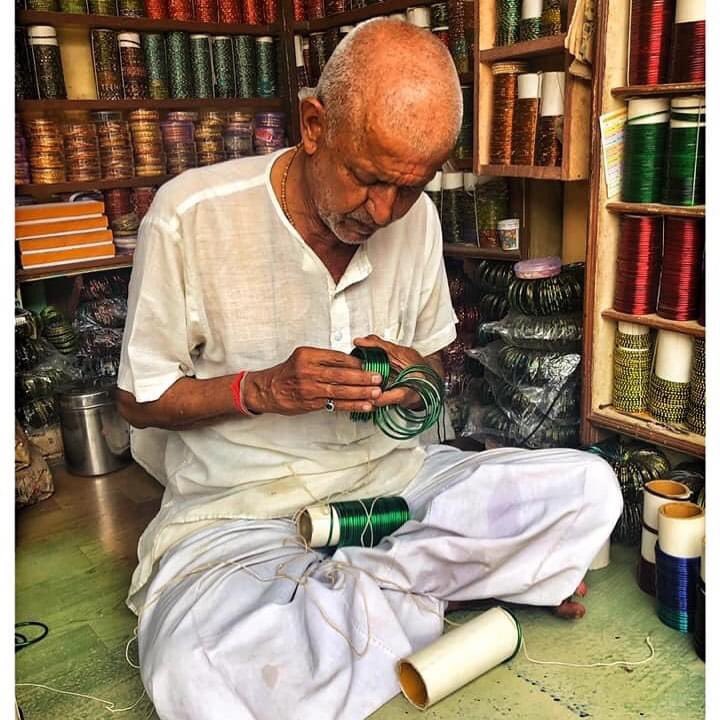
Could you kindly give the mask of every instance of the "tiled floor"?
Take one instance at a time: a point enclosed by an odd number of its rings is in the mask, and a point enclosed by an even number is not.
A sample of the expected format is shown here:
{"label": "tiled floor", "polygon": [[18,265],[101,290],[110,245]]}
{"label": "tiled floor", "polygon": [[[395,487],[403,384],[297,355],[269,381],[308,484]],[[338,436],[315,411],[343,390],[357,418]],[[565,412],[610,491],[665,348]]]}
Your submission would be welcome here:
{"label": "tiled floor", "polygon": [[[47,639],[17,654],[17,682],[40,683],[113,701],[118,708],[132,705],[143,692],[137,673],[125,661],[125,644],[132,634],[134,617],[123,603],[134,563],[137,538],[157,508],[161,487],[135,465],[123,471],[98,479],[78,478],[56,469],[56,495],[37,506],[22,510],[17,517],[16,596],[17,620],[40,620],[51,628]],[[537,659],[584,663],[646,658],[645,636],[651,633],[656,659],[632,670],[621,667],[586,669],[531,664],[522,654],[484,675],[424,714],[425,720],[466,719],[574,720],[579,717],[600,720],[698,720],[704,717],[704,664],[695,657],[691,638],[663,626],[654,615],[653,601],[636,587],[633,574],[636,550],[614,547],[611,566],[589,574],[588,615],[580,622],[561,621],[542,609],[520,608],[515,611],[522,625],[529,655]],[[21,687],[16,692],[26,720],[93,720],[110,717],[99,703],[77,697],[56,695],[44,689]],[[373,715],[373,720],[424,717],[399,696]],[[146,696],[133,710],[115,716],[128,720],[142,720],[156,717]],[[457,612],[452,619],[461,621],[471,615]]]}

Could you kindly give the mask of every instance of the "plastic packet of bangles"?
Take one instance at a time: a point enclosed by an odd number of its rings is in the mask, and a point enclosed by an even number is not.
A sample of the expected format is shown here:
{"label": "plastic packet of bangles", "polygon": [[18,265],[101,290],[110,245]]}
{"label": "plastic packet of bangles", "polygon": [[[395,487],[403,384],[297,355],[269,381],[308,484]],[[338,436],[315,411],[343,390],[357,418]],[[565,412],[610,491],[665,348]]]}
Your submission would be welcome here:
{"label": "plastic packet of bangles", "polygon": [[500,340],[496,340],[487,345],[467,350],[467,356],[488,369],[508,383],[515,385],[543,385],[550,384],[556,386],[563,384],[579,367],[581,357],[579,353],[565,353],[531,350],[510,345]]}
{"label": "plastic packet of bangles", "polygon": [[84,276],[80,297],[81,302],[87,302],[101,299],[118,297],[127,298],[128,294],[129,277],[118,272],[113,272],[109,273]]}
{"label": "plastic packet of bangles", "polygon": [[122,329],[101,327],[85,324],[79,332],[79,338],[78,357],[81,359],[88,359],[96,357],[119,357],[121,349],[123,334]]}
{"label": "plastic packet of bangles", "polygon": [[480,324],[479,331],[492,333],[508,344],[523,348],[562,353],[576,353],[581,351],[582,335],[582,317],[580,313],[574,314],[547,316],[529,316],[512,311],[500,321]]}
{"label": "plastic packet of bangles", "polygon": [[15,307],[15,339],[37,339],[40,335],[42,328],[42,323],[40,317],[35,313],[26,309]]}
{"label": "plastic packet of bangles", "polygon": [[83,332],[86,328],[87,323],[106,328],[123,328],[127,317],[127,300],[121,296],[111,298],[103,298],[81,304],[78,308],[75,319],[76,331]]}
{"label": "plastic packet of bangles", "polygon": [[16,408],[16,416],[21,425],[26,431],[31,429],[35,430],[43,428],[59,421],[55,399],[52,397],[36,398]]}

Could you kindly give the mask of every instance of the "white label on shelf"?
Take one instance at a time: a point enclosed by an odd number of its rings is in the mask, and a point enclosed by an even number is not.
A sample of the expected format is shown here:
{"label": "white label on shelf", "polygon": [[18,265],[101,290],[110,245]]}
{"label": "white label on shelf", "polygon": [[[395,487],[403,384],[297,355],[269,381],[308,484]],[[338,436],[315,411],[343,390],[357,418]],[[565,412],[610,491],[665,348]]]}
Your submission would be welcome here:
{"label": "white label on shelf", "polygon": [[622,108],[604,114],[599,117],[600,128],[602,143],[603,162],[608,199],[618,196],[621,192],[622,182],[623,157],[625,125],[627,118],[627,108]]}

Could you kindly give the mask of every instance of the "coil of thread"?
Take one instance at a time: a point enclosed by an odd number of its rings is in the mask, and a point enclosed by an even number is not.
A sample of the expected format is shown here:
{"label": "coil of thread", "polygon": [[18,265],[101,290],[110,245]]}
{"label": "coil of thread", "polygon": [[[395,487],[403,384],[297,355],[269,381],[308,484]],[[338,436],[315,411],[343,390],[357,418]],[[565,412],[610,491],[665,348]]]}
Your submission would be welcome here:
{"label": "coil of thread", "polygon": [[145,5],[144,0],[117,0],[118,12],[119,16],[132,17],[145,17]]}
{"label": "coil of thread", "polygon": [[[467,41],[465,29],[466,25],[464,0],[448,0],[448,30],[450,49],[457,71],[461,74],[470,72],[470,48]],[[430,20],[428,8],[423,8],[427,13],[427,24],[422,27],[430,28]]]}
{"label": "coil of thread", "polygon": [[705,661],[705,650],[706,606],[705,565],[705,547],[706,541],[703,539],[703,548],[700,563],[700,569],[697,587],[695,624],[694,631],[694,644],[697,655],[701,660]]}
{"label": "coil of thread", "polygon": [[286,146],[286,117],[284,113],[280,112],[257,113],[254,120],[254,150],[256,154],[269,154]]}
{"label": "coil of thread", "polygon": [[[116,0],[88,0],[89,13],[103,15],[117,15],[117,7]],[[146,0],[148,7],[153,3],[159,2],[162,0]]]}
{"label": "coil of thread", "polygon": [[535,164],[541,166],[562,166],[565,77],[565,72],[546,72],[542,74],[541,91],[541,105],[536,146],[536,157]]}
{"label": "coil of thread", "polygon": [[463,172],[444,172],[442,178],[441,219],[443,242],[451,244],[462,243],[463,239],[462,216],[462,207],[464,187]]}
{"label": "coil of thread", "polygon": [[324,33],[320,32],[310,33],[309,43],[310,55],[310,73],[312,78],[313,84],[317,83],[328,58],[325,45],[324,37]]}
{"label": "coil of thread", "polygon": [[27,34],[24,28],[17,27],[15,31],[15,87],[16,99],[37,99],[37,89],[33,75],[33,64]]}
{"label": "coil of thread", "polygon": [[493,83],[493,132],[490,147],[490,164],[507,165],[511,164],[512,147],[513,115],[518,93],[517,81],[518,75],[526,70],[524,63],[496,63],[492,65]]}
{"label": "coil of thread", "polygon": [[195,18],[198,22],[215,23],[219,22],[218,7],[218,0],[195,0],[194,6]]}
{"label": "coil of thread", "polygon": [[133,188],[131,192],[131,201],[132,207],[138,218],[141,222],[149,209],[158,188],[151,186]]}
{"label": "coil of thread", "polygon": [[233,53],[232,40],[230,36],[215,36],[211,38],[212,61],[212,65],[214,84],[214,96],[220,98],[229,98],[235,96],[235,76],[233,62]]}
{"label": "coil of thread", "polygon": [[192,69],[192,85],[193,89],[192,96],[198,98],[209,98],[213,97],[212,51],[210,36],[206,34],[192,34],[189,39],[190,43],[190,61]]}
{"label": "coil of thread", "polygon": [[42,184],[63,183],[66,179],[62,134],[57,123],[51,119],[32,119],[25,124],[25,133],[29,148],[29,166],[33,183]]}
{"label": "coil of thread", "polygon": [[41,99],[66,99],[66,90],[60,53],[56,31],[52,26],[42,26],[38,25],[28,27],[28,40],[31,52],[31,58],[33,65],[33,72],[35,79],[37,96]]}
{"label": "coil of thread", "polygon": [[169,18],[175,20],[190,21],[194,19],[193,7],[192,0],[167,0],[167,10]]}
{"label": "coil of thread", "polygon": [[[278,22],[279,12],[279,0],[263,0],[262,7],[262,12],[263,22],[266,24],[273,24]],[[343,2],[343,8],[341,12],[345,12],[345,7]]]}
{"label": "coil of thread", "polygon": [[124,96],[128,99],[144,99],[149,95],[147,74],[144,55],[139,34],[135,33],[119,33],[117,37],[120,57],[120,67]]}
{"label": "coil of thread", "polygon": [[252,98],[255,94],[257,82],[256,77],[256,44],[254,38],[248,35],[242,35],[233,37],[235,74],[237,92],[237,96],[241,98]]}
{"label": "coil of thread", "polygon": [[509,202],[509,193],[507,181],[503,178],[494,178],[487,176],[479,177],[475,190],[476,214],[478,229],[478,241],[481,248],[497,249],[501,246],[498,232],[498,223],[502,220],[510,217]]}
{"label": "coil of thread", "polygon": [[511,150],[511,163],[515,165],[532,165],[534,161],[538,119],[540,107],[540,75],[535,73],[528,73],[518,75],[518,93],[513,116],[513,126]]}
{"label": "coil of thread", "polygon": [[167,99],[169,95],[169,83],[165,39],[161,33],[144,33],[142,38],[148,85],[148,92],[151,99]]}
{"label": "coil of thread", "polygon": [[60,11],[64,13],[81,14],[87,13],[87,6],[85,0],[60,0]]}
{"label": "coil of thread", "polygon": [[690,378],[690,386],[687,419],[688,426],[692,431],[705,436],[705,338],[694,338],[693,361]]}
{"label": "coil of thread", "polygon": [[535,40],[541,37],[542,31],[542,0],[522,0],[520,20],[518,26],[518,40],[521,42]]}
{"label": "coil of thread", "polygon": [[139,109],[129,113],[129,124],[133,145],[135,172],[136,176],[145,176],[162,175],[166,173],[165,158],[163,148],[162,137],[159,124],[160,117],[158,112],[153,110]]}
{"label": "coil of thread", "polygon": [[617,311],[638,315],[654,313],[657,307],[657,298],[659,285],[663,234],[663,219],[659,217],[624,214],[621,218],[614,300],[613,307]]}
{"label": "coil of thread", "polygon": [[455,157],[458,159],[471,159],[473,146],[473,117],[474,113],[473,100],[473,85],[461,85],[462,101],[462,113],[461,126],[455,147]]}
{"label": "coil of thread", "polygon": [[308,20],[318,19],[325,16],[325,5],[324,0],[306,0],[305,5],[306,15]]}
{"label": "coil of thread", "polygon": [[325,12],[327,16],[329,16],[345,12],[345,0],[325,0]]}
{"label": "coil of thread", "polygon": [[97,95],[100,100],[118,100],[123,98],[123,91],[120,67],[119,48],[116,34],[113,30],[101,29],[91,29],[91,44],[94,62],[94,67]]}
{"label": "coil of thread", "polygon": [[514,44],[518,40],[518,36],[521,8],[521,0],[498,0],[496,4],[496,37],[495,42],[496,46],[505,46]]}
{"label": "coil of thread", "polygon": [[187,32],[172,31],[166,34],[166,46],[170,97],[177,99],[191,98],[193,94],[193,79],[190,58],[190,42]]}
{"label": "coil of thread", "polygon": [[631,413],[641,412],[647,410],[652,358],[652,341],[649,327],[630,323],[620,322],[616,331],[614,351],[614,366],[612,404],[619,411]]}
{"label": "coil of thread", "polygon": [[697,319],[699,312],[698,302],[704,245],[704,220],[697,218],[685,218],[668,216],[665,221],[664,249],[657,315],[673,320],[684,321]]}
{"label": "coil of thread", "polygon": [[693,347],[692,337],[680,333],[664,330],[658,330],[654,369],[650,379],[649,409],[654,418],[665,423],[682,423],[685,419],[688,408]]}
{"label": "coil of thread", "polygon": [[667,168],[663,201],[667,204],[691,206],[705,204],[705,96],[691,96],[672,99],[667,158]]}
{"label": "coil of thread", "polygon": [[169,174],[178,174],[189,168],[197,167],[198,162],[194,134],[194,122],[190,119],[174,119],[178,117],[176,113],[171,113],[175,118],[162,121],[160,124],[167,163],[167,170]]}
{"label": "coil of thread", "polygon": [[130,178],[134,176],[133,152],[128,123],[124,120],[120,112],[103,112],[93,113],[93,119],[96,124],[99,143],[101,166],[103,178],[109,179],[114,178]]}
{"label": "coil of thread", "polygon": [[145,0],[145,7],[148,18],[155,19],[165,19],[169,17],[168,12],[167,0]]}
{"label": "coil of thread", "polygon": [[239,0],[218,0],[218,12],[219,22],[224,24],[237,23],[242,22],[242,14]]}
{"label": "coil of thread", "polygon": [[253,140],[253,119],[251,114],[235,113],[229,119],[223,133],[224,148],[227,159],[230,160],[253,155],[254,151]]}
{"label": "coil of thread", "polygon": [[220,113],[212,112],[205,112],[201,117],[195,128],[195,138],[199,167],[225,161],[225,152],[223,134],[225,123],[224,117]]}
{"label": "coil of thread", "polygon": [[115,237],[131,237],[136,234],[139,226],[139,219],[132,206],[130,189],[124,188],[117,188],[104,191],[104,198],[105,208],[109,223]]}
{"label": "coil of thread", "polygon": [[306,66],[305,66],[303,54],[303,40],[301,36],[295,34],[294,41],[294,48],[295,64],[298,88],[308,87],[310,84]]}
{"label": "coil of thread", "polygon": [[72,182],[83,182],[101,179],[101,170],[96,126],[90,121],[65,123],[63,127],[65,160],[67,181]]}
{"label": "coil of thread", "polygon": [[670,83],[705,82],[705,0],[677,0],[675,14],[675,21],[673,27],[673,36],[669,77]]}
{"label": "coil of thread", "polygon": [[666,82],[670,54],[673,19],[673,3],[666,0],[632,0],[630,20],[630,46],[628,76],[628,85],[659,84]]}
{"label": "coil of thread", "polygon": [[292,4],[293,6],[293,17],[295,21],[299,22],[303,21],[307,19],[306,14],[305,8],[305,4],[304,0],[293,0]]}
{"label": "coil of thread", "polygon": [[542,9],[542,17],[541,15],[542,25],[541,32],[542,36],[552,36],[561,34],[562,30],[562,9],[560,0],[543,0]]}
{"label": "coil of thread", "polygon": [[276,76],[276,53],[274,40],[271,36],[256,37],[256,59],[257,63],[256,76],[256,95],[259,97],[273,97],[277,93]]}
{"label": "coil of thread", "polygon": [[24,136],[20,120],[16,115],[15,124],[15,184],[29,184],[31,181],[30,167],[27,155],[27,142]]}
{"label": "coil of thread", "polygon": [[624,202],[653,203],[660,202],[662,198],[666,166],[666,148],[670,118],[670,103],[668,99],[645,98],[628,101],[628,118],[625,129],[623,164],[622,197]]}
{"label": "coil of thread", "polygon": [[462,238],[462,243],[478,246],[478,231],[476,214],[475,191],[478,179],[476,175],[468,172],[463,172],[463,190],[461,206]]}
{"label": "coil of thread", "polygon": [[257,25],[263,23],[263,14],[261,0],[239,0],[242,8],[242,21],[247,24]]}
{"label": "coil of thread", "polygon": [[26,5],[29,10],[45,12],[52,11],[59,11],[57,0],[26,0]]}

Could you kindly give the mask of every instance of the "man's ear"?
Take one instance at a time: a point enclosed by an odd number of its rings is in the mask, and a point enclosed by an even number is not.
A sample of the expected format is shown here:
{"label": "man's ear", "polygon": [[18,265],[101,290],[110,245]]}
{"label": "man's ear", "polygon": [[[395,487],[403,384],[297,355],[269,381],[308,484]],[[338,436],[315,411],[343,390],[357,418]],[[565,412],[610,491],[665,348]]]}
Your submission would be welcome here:
{"label": "man's ear", "polygon": [[315,97],[309,97],[301,100],[300,111],[300,127],[303,149],[308,155],[312,155],[317,151],[320,139],[326,131],[326,121],[327,113],[321,101]]}

